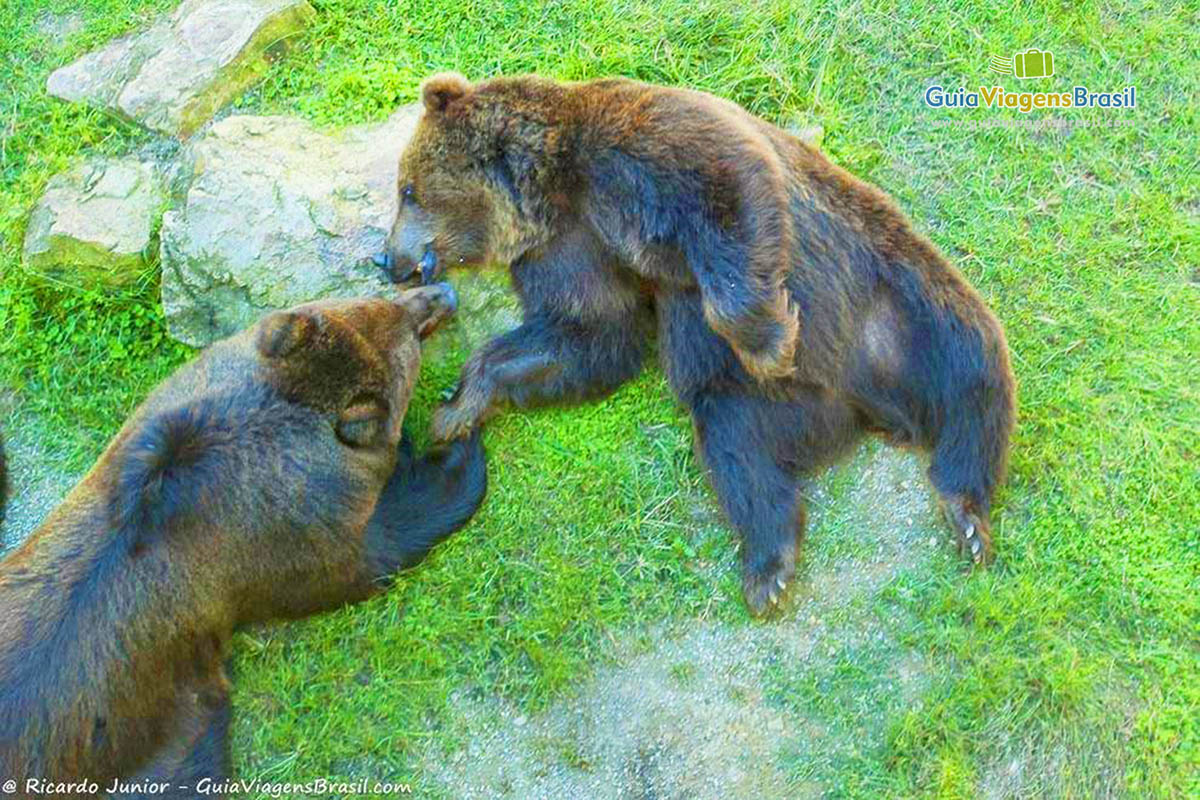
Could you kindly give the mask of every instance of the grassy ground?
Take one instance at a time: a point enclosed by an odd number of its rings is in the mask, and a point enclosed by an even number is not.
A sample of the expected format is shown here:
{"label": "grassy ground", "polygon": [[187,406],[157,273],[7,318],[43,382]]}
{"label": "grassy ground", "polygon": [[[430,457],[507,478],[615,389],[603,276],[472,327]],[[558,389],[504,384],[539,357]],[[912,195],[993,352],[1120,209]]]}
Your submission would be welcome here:
{"label": "grassy ground", "polygon": [[[951,557],[924,557],[886,576],[852,608],[881,644],[849,642],[834,656],[775,660],[757,672],[762,716],[815,720],[841,745],[825,749],[809,729],[782,728],[766,752],[778,796],[1196,796],[1200,791],[1200,153],[1195,97],[1200,96],[1200,20],[1194,2],[1077,3],[1015,10],[984,3],[618,1],[422,0],[406,3],[328,1],[293,53],[238,105],[247,111],[298,114],[332,126],[382,118],[434,70],[454,68],[474,77],[532,69],[566,79],[618,74],[712,90],[782,124],[822,124],[830,157],[888,189],[984,294],[1009,330],[1022,407],[1009,480],[996,512],[997,567],[968,577]],[[506,416],[489,429],[492,495],[477,520],[384,598],[318,619],[239,634],[236,751],[242,774],[292,780],[321,775],[412,777],[420,790],[456,795],[425,780],[431,762],[465,750],[476,732],[455,706],[464,696],[543,716],[642,652],[716,623],[732,642],[781,636],[748,620],[738,598],[736,558],[691,455],[688,426],[654,369],[604,403],[570,411]],[[44,96],[48,71],[171,5],[167,0],[7,0],[0,19],[0,381],[18,398],[5,426],[38,424],[48,456],[75,470],[88,463],[148,389],[189,353],[164,338],[154,275],[119,296],[46,285],[22,271],[19,254],[27,212],[47,178],[82,152],[124,152],[152,144],[148,134]],[[1035,46],[1053,51],[1058,75],[1045,89],[1138,87],[1138,108],[1130,113],[1070,112],[1072,121],[1131,120],[1126,127],[963,130],[943,121],[1018,118],[1017,112],[927,109],[920,98],[927,85],[1027,87],[987,73],[987,58]],[[803,574],[815,575],[857,541],[856,521],[832,511],[815,523]],[[455,355],[427,373],[414,413],[418,427],[455,373]],[[880,679],[896,651],[922,666],[902,703]],[[590,762],[567,739],[551,741],[545,758],[586,773]],[[820,480],[813,494],[845,495],[860,473],[841,471]],[[683,660],[669,671],[682,686],[718,674]],[[796,608],[779,626],[801,624],[810,612]]]}

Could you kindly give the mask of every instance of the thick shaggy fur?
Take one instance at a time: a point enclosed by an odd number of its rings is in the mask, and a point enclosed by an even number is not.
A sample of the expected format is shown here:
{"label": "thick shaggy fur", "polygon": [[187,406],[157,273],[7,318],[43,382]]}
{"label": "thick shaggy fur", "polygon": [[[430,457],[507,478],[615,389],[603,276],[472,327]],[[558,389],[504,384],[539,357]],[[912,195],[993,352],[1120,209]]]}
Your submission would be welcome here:
{"label": "thick shaggy fur", "polygon": [[0,775],[18,780],[17,797],[39,796],[26,790],[28,778],[60,783],[93,780],[103,793],[115,779],[168,782],[167,796],[195,795],[176,786],[230,777],[228,658],[233,627],[252,621],[307,615],[366,598],[384,588],[397,570],[418,562],[433,545],[466,522],[481,502],[486,486],[484,455],[477,436],[416,460],[401,441],[401,424],[420,365],[419,334],[453,309],[453,292],[442,286],[407,291],[398,301],[329,301],[273,314],[245,333],[216,344],[169,379],[136,411],[86,477],[23,546],[0,562]]}
{"label": "thick shaggy fur", "polygon": [[466,364],[458,393],[435,417],[435,434],[444,440],[466,435],[500,407],[587,400],[611,391],[639,372],[655,335],[662,364],[676,396],[692,413],[699,451],[724,510],[744,540],[744,595],[755,613],[774,605],[791,576],[804,516],[797,478],[835,457],[867,431],[932,452],[930,476],[966,551],[979,563],[990,557],[988,515],[994,491],[1003,474],[1014,415],[1014,384],[1002,327],[976,292],[880,190],[853,177],[789,134],[714,96],[618,79],[572,84],[531,77],[503,78],[472,84],[453,74],[432,77],[422,88],[426,111],[401,160],[401,209],[382,262],[401,280],[418,264],[426,280],[445,265],[508,262],[525,310],[524,325],[484,346]]}

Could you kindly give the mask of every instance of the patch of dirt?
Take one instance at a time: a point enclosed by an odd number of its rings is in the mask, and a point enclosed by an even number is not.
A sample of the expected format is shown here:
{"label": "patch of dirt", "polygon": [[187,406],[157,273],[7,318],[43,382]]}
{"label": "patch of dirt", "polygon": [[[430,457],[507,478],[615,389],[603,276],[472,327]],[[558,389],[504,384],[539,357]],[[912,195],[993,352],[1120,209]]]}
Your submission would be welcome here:
{"label": "patch of dirt", "polygon": [[633,631],[618,637],[617,665],[601,670],[575,694],[532,716],[509,701],[462,690],[452,698],[451,727],[464,731],[468,743],[456,753],[426,752],[417,759],[424,778],[454,797],[574,798],[817,797],[838,788],[839,768],[858,754],[882,746],[888,719],[913,707],[925,686],[928,672],[922,658],[897,643],[897,627],[876,612],[881,591],[904,573],[919,573],[935,558],[954,558],[948,530],[942,525],[919,459],[870,444],[848,463],[809,486],[810,516],[809,535],[795,596],[781,618],[765,623],[692,622],[682,628],[650,631],[651,649],[638,646],[648,638]]}
{"label": "patch of dirt", "polygon": [[3,520],[0,524],[0,556],[15,547],[26,538],[61,501],[82,475],[58,471],[54,466],[56,460],[39,441],[44,430],[27,412],[22,412],[15,397],[9,393],[0,393],[0,418],[3,428],[9,475],[9,497]]}
{"label": "patch of dirt", "polygon": [[[462,798],[504,796],[536,798],[589,797],[710,797],[720,790],[736,797],[776,796],[784,787],[783,775],[761,760],[785,729],[785,714],[764,704],[761,686],[763,661],[753,657],[755,630],[733,631],[707,624],[678,639],[665,641],[651,652],[625,661],[620,668],[603,671],[579,694],[528,720],[519,709],[498,701],[472,701],[465,692],[453,698],[454,714],[483,723],[465,747],[444,764],[438,756],[425,762],[425,773]],[[792,646],[807,650],[814,646],[810,635]]]}

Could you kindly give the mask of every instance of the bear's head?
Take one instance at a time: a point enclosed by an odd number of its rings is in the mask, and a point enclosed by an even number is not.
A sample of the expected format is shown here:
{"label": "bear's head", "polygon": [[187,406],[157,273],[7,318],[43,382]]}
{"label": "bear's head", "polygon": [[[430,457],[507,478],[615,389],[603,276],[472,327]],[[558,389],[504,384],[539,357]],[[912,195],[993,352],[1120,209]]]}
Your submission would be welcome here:
{"label": "bear's head", "polygon": [[113,495],[115,521],[133,557],[204,567],[203,583],[235,602],[234,616],[240,620],[299,615],[326,606],[330,597],[345,596],[346,587],[359,579],[365,526],[397,462],[401,427],[420,367],[420,341],[456,309],[454,290],[446,283],[404,291],[395,299],[325,300],[270,314],[248,330],[211,346],[157,389],[126,425],[110,452],[118,460]]}
{"label": "bear's head", "polygon": [[398,174],[399,210],[384,251],[375,260],[395,282],[403,282],[418,272],[422,284],[436,280],[447,266],[474,266],[490,263],[509,264],[525,251],[545,240],[552,210],[545,201],[545,182],[569,174],[568,170],[544,168],[559,150],[561,129],[547,93],[561,91],[554,83],[533,77],[504,78],[473,85],[456,73],[442,73],[425,80],[420,90],[425,111],[401,157]]}
{"label": "bear's head", "polygon": [[420,362],[420,342],[456,309],[457,301],[453,288],[446,283],[404,291],[395,301],[381,298],[318,301],[268,315],[244,335],[238,345],[257,360],[257,378],[289,402],[323,416],[338,444],[356,453],[392,452],[399,441],[400,427],[417,378]]}

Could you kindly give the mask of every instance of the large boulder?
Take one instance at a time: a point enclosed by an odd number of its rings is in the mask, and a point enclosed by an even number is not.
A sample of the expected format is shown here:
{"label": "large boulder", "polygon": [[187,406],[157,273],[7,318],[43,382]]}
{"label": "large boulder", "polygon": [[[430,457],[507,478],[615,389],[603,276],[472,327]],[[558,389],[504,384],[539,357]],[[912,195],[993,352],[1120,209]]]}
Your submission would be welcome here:
{"label": "large boulder", "polygon": [[185,0],[172,15],[141,32],[125,36],[52,73],[47,82],[48,93],[66,100],[85,102],[165,133],[185,138],[210,119],[216,111],[263,76],[269,58],[312,20],[316,13],[306,0]]}
{"label": "large boulder", "polygon": [[42,197],[31,213],[24,244],[25,263],[35,270],[80,286],[114,286],[126,283],[145,270],[155,242],[155,230],[166,201],[165,192],[153,167],[133,159],[90,159],[51,179]]}
{"label": "large boulder", "polygon": [[[245,327],[268,311],[327,297],[394,295],[396,288],[371,261],[383,248],[398,209],[398,157],[411,136],[421,112],[419,103],[401,108],[385,122],[323,133],[304,121],[287,117],[233,116],[218,122],[185,149],[182,170],[190,184],[179,205],[164,215],[161,234],[162,298],[169,331],[179,341],[200,347]],[[431,343],[434,353],[467,352],[495,334],[519,324],[520,312],[505,269],[452,270],[448,279],[460,290],[460,314]]]}
{"label": "large boulder", "polygon": [[378,294],[391,288],[370,258],[381,250],[397,210],[398,154],[414,128],[420,109],[409,105],[384,122],[324,134],[305,121],[287,117],[231,116],[217,123],[189,147],[185,158],[194,173],[182,205],[164,215],[161,238],[162,296],[169,330],[176,339],[201,346],[245,327],[267,311],[323,297]]}

